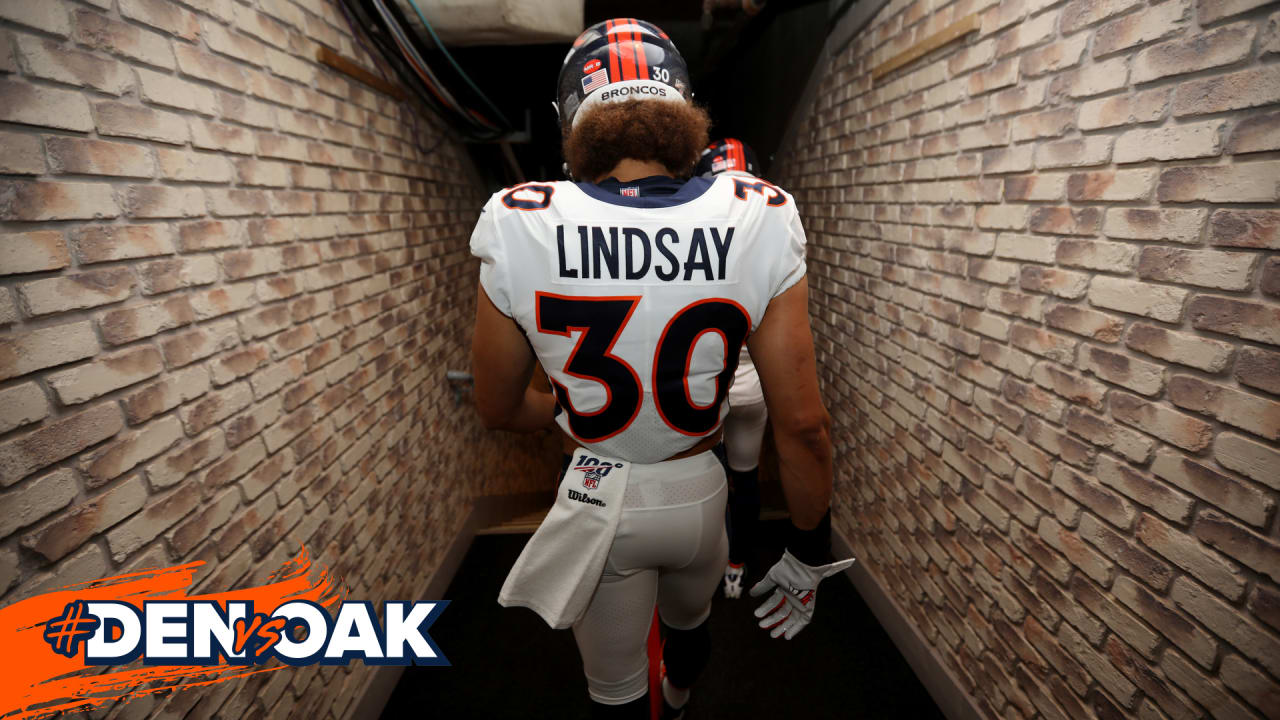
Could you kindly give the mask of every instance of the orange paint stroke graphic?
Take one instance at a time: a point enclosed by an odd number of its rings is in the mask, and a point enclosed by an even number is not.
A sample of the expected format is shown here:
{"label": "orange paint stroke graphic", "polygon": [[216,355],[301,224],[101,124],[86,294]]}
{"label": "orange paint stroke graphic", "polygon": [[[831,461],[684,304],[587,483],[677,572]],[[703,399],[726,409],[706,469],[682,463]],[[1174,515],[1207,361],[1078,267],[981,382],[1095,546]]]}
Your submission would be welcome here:
{"label": "orange paint stroke graphic", "polygon": [[148,666],[104,672],[102,667],[85,666],[83,644],[74,658],[55,653],[43,635],[47,622],[59,616],[72,601],[121,601],[141,609],[145,600],[213,601],[225,607],[228,601],[252,601],[254,612],[268,615],[285,602],[300,600],[312,601],[335,613],[348,594],[326,566],[312,563],[304,547],[262,586],[200,595],[187,595],[201,561],[154,569],[73,585],[26,599],[0,609],[0,720],[39,720],[62,712],[102,707],[114,701],[162,691],[210,685],[282,669],[288,665],[254,666],[233,665]]}

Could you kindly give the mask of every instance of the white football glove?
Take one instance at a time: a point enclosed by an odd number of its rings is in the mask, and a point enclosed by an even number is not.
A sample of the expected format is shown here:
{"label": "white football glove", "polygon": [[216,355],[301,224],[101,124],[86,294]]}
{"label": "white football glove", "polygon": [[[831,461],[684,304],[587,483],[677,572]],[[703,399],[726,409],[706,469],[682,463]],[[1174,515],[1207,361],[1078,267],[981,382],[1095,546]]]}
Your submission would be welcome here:
{"label": "white football glove", "polygon": [[814,567],[803,564],[784,549],[782,557],[750,591],[751,597],[758,597],[772,590],[772,596],[754,611],[755,618],[760,618],[759,627],[769,629],[772,639],[783,635],[788,641],[801,631],[812,619],[816,602],[816,588],[820,581],[845,569],[855,561],[851,558],[822,566]]}

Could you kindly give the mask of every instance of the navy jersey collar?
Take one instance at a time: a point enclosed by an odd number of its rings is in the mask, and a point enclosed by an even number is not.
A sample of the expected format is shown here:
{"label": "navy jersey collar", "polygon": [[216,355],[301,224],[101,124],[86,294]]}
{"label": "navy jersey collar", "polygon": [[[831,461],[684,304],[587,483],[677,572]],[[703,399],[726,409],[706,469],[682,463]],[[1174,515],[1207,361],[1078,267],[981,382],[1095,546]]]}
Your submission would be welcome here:
{"label": "navy jersey collar", "polygon": [[[660,208],[676,206],[689,202],[699,197],[708,190],[715,178],[695,177],[685,181],[666,176],[652,176],[626,182],[621,182],[611,177],[597,184],[580,182],[574,184],[592,198],[611,204],[636,208]],[[639,187],[640,196],[634,197],[621,195],[620,190],[625,187]]]}

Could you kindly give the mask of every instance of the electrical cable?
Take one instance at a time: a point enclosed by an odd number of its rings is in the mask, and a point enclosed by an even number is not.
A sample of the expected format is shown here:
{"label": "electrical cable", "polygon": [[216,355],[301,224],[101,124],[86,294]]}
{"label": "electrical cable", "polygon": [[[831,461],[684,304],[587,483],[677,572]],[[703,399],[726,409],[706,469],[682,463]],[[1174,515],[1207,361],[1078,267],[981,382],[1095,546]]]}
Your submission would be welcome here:
{"label": "electrical cable", "polygon": [[423,24],[436,46],[463,79],[480,98],[495,114],[504,125],[511,128],[512,124],[483,91],[478,88],[467,73],[462,69],[436,34],[415,0],[407,0]]}
{"label": "electrical cable", "polygon": [[[409,89],[411,97],[417,98],[431,114],[440,117],[439,111],[431,105],[414,84],[402,76],[402,70],[395,65],[395,59],[386,54],[380,42],[370,33],[370,29],[355,16],[356,11],[349,7],[348,0],[340,0],[337,4],[350,29],[353,40],[364,52],[370,65],[387,81],[397,77]],[[428,157],[439,148],[446,138],[458,140],[458,136],[445,121],[439,128],[425,116],[418,113],[410,113],[408,117],[414,131],[409,136],[411,144],[418,150],[422,158]],[[419,121],[425,122],[430,130],[436,135],[436,140],[428,147],[424,147],[419,138]],[[365,44],[365,39],[377,48],[376,52]],[[387,68],[379,64],[380,59],[387,64]]]}
{"label": "electrical cable", "polygon": [[401,52],[423,81],[441,103],[485,134],[500,135],[502,129],[476,110],[463,106],[440,80],[423,58],[391,9],[381,0],[373,0],[374,6],[378,11]]}
{"label": "electrical cable", "polygon": [[457,101],[452,96],[439,82],[404,34],[403,31],[391,16],[382,0],[373,0],[373,5],[381,15],[398,47],[409,63],[420,75],[428,88],[436,97],[438,101],[456,111],[460,111]]}
{"label": "electrical cable", "polygon": [[389,75],[384,68],[377,64],[377,60],[378,54],[375,54],[365,43],[361,38],[363,26],[359,26],[345,2],[337,2],[338,6],[342,13],[351,31],[352,37],[357,46],[362,50],[369,59],[371,65],[378,75],[385,80],[390,80]]}
{"label": "electrical cable", "polygon": [[357,0],[340,0],[343,7],[349,11],[355,19],[357,24],[366,31],[368,39],[378,50],[380,55],[388,64],[401,81],[424,105],[432,113],[447,123],[448,119],[443,115],[438,103],[426,93],[421,81],[413,70],[407,66],[393,42],[384,37],[385,33],[372,16],[366,14],[365,8],[361,6]]}
{"label": "electrical cable", "polygon": [[[445,114],[445,110],[426,92],[420,79],[415,72],[407,66],[398,49],[388,37],[386,32],[366,7],[357,0],[340,0],[340,4],[349,11],[356,24],[365,31],[367,38],[378,51],[383,60],[387,62],[401,82],[428,112],[422,119],[439,135],[430,147],[424,148],[415,136],[415,145],[426,157],[433,152],[447,139],[459,143],[475,138],[474,133],[461,133],[453,119]],[[434,116],[439,122],[432,122],[430,116]],[[418,115],[410,115],[416,123]]]}
{"label": "electrical cable", "polygon": [[[444,84],[445,74],[433,71],[432,75],[441,86],[451,87],[459,111],[469,115],[471,120],[480,123],[490,134],[487,139],[499,138],[514,127],[503,113],[470,77],[443,44],[423,14],[420,7],[415,4],[413,9],[424,26],[418,27],[411,21],[412,17],[404,7],[405,0],[382,0],[388,13],[396,22],[400,31],[430,72],[431,68],[426,62],[428,51],[437,50],[448,60],[456,74],[465,83],[465,87]],[[481,112],[472,104],[476,99],[491,109],[494,115],[487,115],[488,110]],[[434,48],[427,41],[422,31],[425,27],[434,44]]]}
{"label": "electrical cable", "polygon": [[[420,48],[424,48],[416,31],[410,32],[407,18],[394,3],[387,3],[382,0],[338,0],[348,22],[360,27],[390,69],[423,105],[445,123],[445,128],[462,135],[459,139],[484,142],[500,137],[507,131],[484,114],[464,104],[459,96],[449,88],[427,63]],[[475,94],[489,106],[494,106],[450,56],[449,60]],[[509,129],[510,123],[502,116],[500,121]],[[361,43],[361,47],[373,57],[373,53]],[[432,30],[432,38],[439,43]]]}

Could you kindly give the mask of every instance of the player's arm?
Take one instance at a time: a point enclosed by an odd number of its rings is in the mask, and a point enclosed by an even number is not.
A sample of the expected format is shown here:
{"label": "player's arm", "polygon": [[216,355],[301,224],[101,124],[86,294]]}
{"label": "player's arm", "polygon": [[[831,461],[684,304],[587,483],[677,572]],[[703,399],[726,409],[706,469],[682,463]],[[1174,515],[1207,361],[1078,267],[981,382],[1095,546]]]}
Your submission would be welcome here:
{"label": "player's arm", "polygon": [[533,371],[530,386],[537,392],[549,394],[553,392],[550,382],[546,373],[539,363]]}
{"label": "player's arm", "polygon": [[816,589],[821,580],[847,568],[854,560],[849,559],[827,564],[830,553],[830,501],[832,481],[832,450],[829,432],[830,420],[818,390],[815,355],[809,322],[807,282],[803,279],[772,300],[760,325],[747,344],[763,385],[766,403],[774,429],[782,484],[793,521],[783,556],[749,592],[754,597],[770,595],[754,612],[760,627],[768,629],[772,637],[792,638],[811,622],[816,604]]}
{"label": "player's arm", "polygon": [[770,301],[764,319],[748,340],[748,348],[760,378],[779,456],[780,479],[794,526],[803,531],[816,529],[829,507],[832,484],[832,450],[829,432],[830,418],[823,404],[818,386],[815,355],[808,313],[807,280],[803,279]]}
{"label": "player's arm", "polygon": [[514,320],[501,313],[481,287],[478,291],[476,320],[472,348],[472,368],[476,409],[487,428],[523,432],[532,432],[549,426],[553,421],[555,402],[553,395],[535,390],[529,382],[537,364],[534,353]]}

